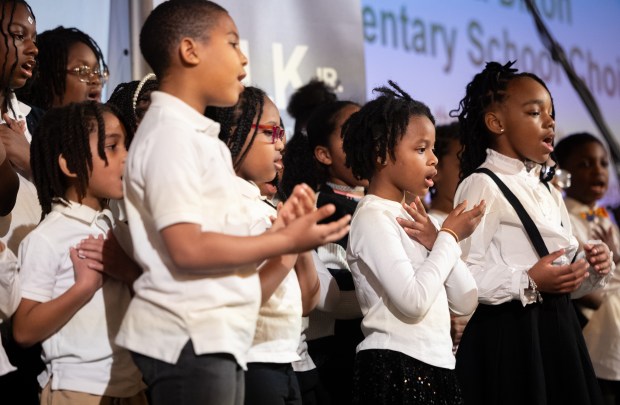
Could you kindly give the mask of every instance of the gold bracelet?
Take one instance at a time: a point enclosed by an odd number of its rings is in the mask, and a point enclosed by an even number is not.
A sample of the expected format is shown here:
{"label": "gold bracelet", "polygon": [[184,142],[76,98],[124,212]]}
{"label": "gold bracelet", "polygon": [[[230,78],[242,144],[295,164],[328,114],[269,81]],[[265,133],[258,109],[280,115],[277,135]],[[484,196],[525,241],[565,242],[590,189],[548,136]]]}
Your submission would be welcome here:
{"label": "gold bracelet", "polygon": [[457,234],[452,230],[448,228],[444,227],[443,226],[440,230],[440,232],[443,231],[448,233],[454,237],[457,243],[459,243],[459,238]]}

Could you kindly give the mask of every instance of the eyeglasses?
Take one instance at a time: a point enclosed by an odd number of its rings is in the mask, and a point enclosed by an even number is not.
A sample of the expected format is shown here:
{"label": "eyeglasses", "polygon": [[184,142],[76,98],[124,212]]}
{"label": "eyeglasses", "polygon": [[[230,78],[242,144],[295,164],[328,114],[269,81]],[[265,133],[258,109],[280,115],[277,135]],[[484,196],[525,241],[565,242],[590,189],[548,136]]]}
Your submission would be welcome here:
{"label": "eyeglasses", "polygon": [[92,69],[88,66],[83,65],[72,69],[68,69],[67,72],[77,75],[78,78],[81,82],[88,83],[92,82],[96,77],[102,84],[102,85],[106,83],[109,77],[109,72],[107,68],[102,71],[98,68]]}
{"label": "eyeglasses", "polygon": [[270,125],[252,124],[250,128],[256,128],[260,130],[269,135],[270,134],[272,139],[270,143],[275,144],[278,140],[283,141],[285,134],[285,129],[277,125]]}

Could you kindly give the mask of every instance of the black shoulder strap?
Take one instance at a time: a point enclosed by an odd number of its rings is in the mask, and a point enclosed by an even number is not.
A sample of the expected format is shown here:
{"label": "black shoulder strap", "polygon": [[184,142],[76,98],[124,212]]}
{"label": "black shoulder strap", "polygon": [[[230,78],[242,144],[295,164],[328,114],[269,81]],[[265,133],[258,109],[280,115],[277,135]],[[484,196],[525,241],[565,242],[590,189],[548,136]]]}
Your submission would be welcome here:
{"label": "black shoulder strap", "polygon": [[541,258],[549,254],[549,252],[539,231],[534,222],[518,199],[510,190],[499,178],[497,175],[487,168],[479,168],[473,172],[475,172],[487,174],[497,185],[510,204],[513,206],[539,256]]}

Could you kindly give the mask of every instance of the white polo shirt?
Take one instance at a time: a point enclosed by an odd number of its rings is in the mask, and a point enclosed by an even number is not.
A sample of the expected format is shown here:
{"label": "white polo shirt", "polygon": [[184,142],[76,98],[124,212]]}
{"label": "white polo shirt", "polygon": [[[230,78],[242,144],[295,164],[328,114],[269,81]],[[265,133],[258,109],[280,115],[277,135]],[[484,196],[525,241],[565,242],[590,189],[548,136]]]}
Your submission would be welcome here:
{"label": "white polo shirt", "polygon": [[[20,243],[27,234],[34,229],[41,219],[41,208],[39,203],[35,186],[31,181],[18,172],[18,177],[20,183],[15,205],[11,213],[5,216],[0,216],[0,240],[11,250],[16,254]],[[8,112],[11,118],[21,121],[25,121],[26,115],[30,112],[31,108],[17,100],[14,93],[10,92],[9,101],[11,107]],[[25,133],[26,139],[30,144],[32,137],[26,126]],[[5,122],[0,116],[0,124]]]}
{"label": "white polo shirt", "polygon": [[[270,298],[260,307],[255,336],[247,357],[247,362],[282,363],[289,363],[300,360],[297,350],[302,329],[302,297],[298,279],[295,271],[291,269],[288,274],[276,289]],[[261,196],[259,188],[255,185],[237,176],[238,185],[252,213],[254,220],[251,230],[253,235],[261,234],[271,227],[270,217],[276,217],[277,211]]]}
{"label": "white polo shirt", "polygon": [[226,145],[218,139],[219,125],[196,111],[180,99],[162,92],[152,92],[151,104],[136,134],[129,151],[124,175],[125,205],[135,252],[135,258],[145,271],[134,285],[135,294],[116,340],[119,344],[131,350],[172,364],[176,363],[184,345],[191,339],[197,355],[212,353],[231,353],[241,366],[245,367],[245,356],[253,340],[260,303],[260,285],[255,263],[241,266],[232,274],[230,268],[223,269],[221,275],[206,275],[190,274],[176,268],[161,237],[160,230],[176,223],[200,224],[201,230],[241,236],[250,236],[251,218],[243,203],[232,164],[230,152]]}
{"label": "white polo shirt", "polygon": [[[59,330],[42,343],[42,358],[47,368],[37,377],[42,388],[51,380],[52,390],[68,390],[115,397],[130,397],[145,388],[141,376],[128,351],[114,344],[113,339],[120,327],[122,318],[131,298],[128,286],[109,277],[91,299]],[[21,243],[19,251],[20,274],[23,298],[44,303],[59,297],[75,284],[74,268],[69,255],[70,248],[88,236],[105,235],[114,224],[112,213],[108,209],[98,212],[89,207],[72,202],[67,202],[68,206],[61,203],[54,203],[52,210],[35,230],[30,233]],[[119,222],[115,227],[115,232],[128,232],[125,225]]]}

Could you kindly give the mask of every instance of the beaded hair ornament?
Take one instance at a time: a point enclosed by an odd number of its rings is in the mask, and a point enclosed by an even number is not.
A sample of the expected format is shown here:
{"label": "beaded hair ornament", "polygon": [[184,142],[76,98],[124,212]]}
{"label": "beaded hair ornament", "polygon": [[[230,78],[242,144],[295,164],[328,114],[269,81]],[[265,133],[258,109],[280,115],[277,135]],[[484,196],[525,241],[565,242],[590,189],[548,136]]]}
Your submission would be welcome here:
{"label": "beaded hair ornament", "polygon": [[136,111],[137,103],[140,93],[143,87],[147,81],[156,79],[156,75],[154,73],[150,73],[148,74],[142,78],[133,94],[132,101],[132,107],[135,120],[136,119],[137,119]]}

